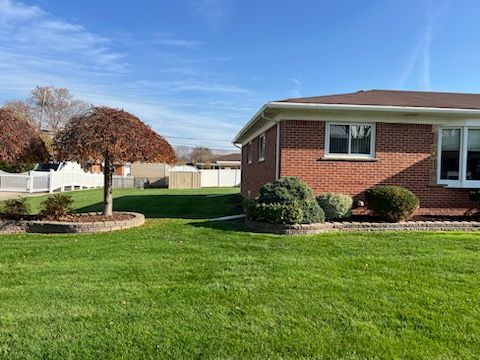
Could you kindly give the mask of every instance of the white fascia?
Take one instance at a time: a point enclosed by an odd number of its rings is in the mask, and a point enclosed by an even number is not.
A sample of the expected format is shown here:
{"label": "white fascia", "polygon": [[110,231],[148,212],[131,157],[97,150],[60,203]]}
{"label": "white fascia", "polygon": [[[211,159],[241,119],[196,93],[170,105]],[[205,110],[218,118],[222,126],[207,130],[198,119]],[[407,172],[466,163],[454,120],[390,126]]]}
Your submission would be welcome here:
{"label": "white fascia", "polygon": [[416,107],[394,106],[362,105],[336,104],[316,104],[300,103],[278,102],[270,102],[263,105],[260,109],[240,131],[235,137],[233,141],[234,144],[245,144],[244,140],[241,141],[242,136],[258,121],[262,118],[262,114],[268,109],[287,110],[319,110],[342,111],[384,112],[397,113],[407,113],[435,115],[465,116],[469,117],[476,116],[480,117],[480,110],[474,109],[448,108]]}

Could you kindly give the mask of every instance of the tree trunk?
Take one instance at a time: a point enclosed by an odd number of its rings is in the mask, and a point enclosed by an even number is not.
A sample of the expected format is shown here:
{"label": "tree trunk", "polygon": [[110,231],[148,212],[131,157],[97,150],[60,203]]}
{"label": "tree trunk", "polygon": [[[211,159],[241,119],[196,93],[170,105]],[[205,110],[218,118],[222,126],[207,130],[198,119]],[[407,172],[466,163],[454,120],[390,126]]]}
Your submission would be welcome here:
{"label": "tree trunk", "polygon": [[113,198],[112,194],[113,182],[113,165],[111,161],[105,160],[104,167],[104,208],[103,212],[104,216],[111,216],[113,211]]}

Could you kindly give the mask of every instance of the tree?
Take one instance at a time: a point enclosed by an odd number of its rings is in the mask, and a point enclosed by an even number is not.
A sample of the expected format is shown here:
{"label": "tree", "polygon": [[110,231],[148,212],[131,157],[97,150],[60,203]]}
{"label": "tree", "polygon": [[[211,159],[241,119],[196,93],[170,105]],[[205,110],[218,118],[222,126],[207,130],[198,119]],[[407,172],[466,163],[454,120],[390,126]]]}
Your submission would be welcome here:
{"label": "tree", "polygon": [[17,115],[24,119],[32,122],[42,132],[49,133],[53,136],[64,127],[67,122],[73,117],[83,114],[91,108],[91,105],[81,100],[74,99],[69,90],[65,88],[56,88],[52,86],[38,86],[32,90],[29,98],[25,100],[17,100],[7,101],[3,107],[10,109]]}
{"label": "tree", "polygon": [[48,153],[39,133],[33,125],[24,119],[16,115],[11,109],[0,108],[0,164],[5,169],[17,171],[31,168],[35,162],[44,161],[48,159]]}
{"label": "tree", "polygon": [[79,162],[90,161],[104,161],[104,216],[112,216],[112,190],[113,166],[114,162],[132,162],[136,161],[173,163],[175,159],[174,151],[168,142],[135,116],[122,110],[105,107],[95,107],[86,113],[71,119],[55,139],[55,144],[59,157],[63,160],[74,160]]}
{"label": "tree", "polygon": [[192,151],[190,155],[191,162],[194,163],[198,163],[207,162],[213,155],[212,150],[207,147],[196,146]]}
{"label": "tree", "polygon": [[52,86],[38,86],[32,90],[30,98],[26,102],[31,111],[32,117],[40,130],[51,132],[54,137],[65,125],[71,118],[81,115],[91,108],[89,104],[81,100],[74,99],[69,90],[65,88],[55,88]]}

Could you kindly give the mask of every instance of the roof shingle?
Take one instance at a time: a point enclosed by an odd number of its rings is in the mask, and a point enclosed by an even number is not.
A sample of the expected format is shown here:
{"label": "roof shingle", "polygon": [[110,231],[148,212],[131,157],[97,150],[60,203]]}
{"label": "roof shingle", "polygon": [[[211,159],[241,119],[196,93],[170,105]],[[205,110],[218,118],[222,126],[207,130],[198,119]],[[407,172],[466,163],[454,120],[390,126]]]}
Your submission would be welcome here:
{"label": "roof shingle", "polygon": [[435,92],[404,91],[386,90],[375,90],[363,91],[364,90],[353,93],[312,97],[296,98],[281,100],[279,102],[314,104],[334,104],[357,105],[391,106],[408,107],[448,108],[469,109],[480,109],[480,94],[457,93]]}

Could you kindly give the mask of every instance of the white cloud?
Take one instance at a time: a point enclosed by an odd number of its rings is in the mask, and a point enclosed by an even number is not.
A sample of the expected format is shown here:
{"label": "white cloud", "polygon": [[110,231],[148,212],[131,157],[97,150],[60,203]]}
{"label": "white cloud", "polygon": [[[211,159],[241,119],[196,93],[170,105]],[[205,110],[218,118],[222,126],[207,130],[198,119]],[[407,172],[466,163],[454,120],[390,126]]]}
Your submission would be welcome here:
{"label": "white cloud", "polygon": [[[201,41],[183,39],[172,34],[161,34],[153,39],[160,47],[172,48],[172,53],[162,50],[155,54],[155,44],[145,45],[152,40],[148,39],[136,48],[136,42],[128,39],[120,45],[129,52],[123,53],[116,50],[120,38],[114,39],[88,31],[85,27],[59,19],[39,8],[10,0],[0,0],[0,97],[0,101],[26,97],[29,91],[37,85],[50,85],[69,88],[75,96],[97,105],[115,106],[132,112],[148,123],[161,134],[168,136],[197,138],[197,141],[172,139],[172,144],[188,142],[193,145],[207,145],[234,149],[230,142],[242,123],[254,112],[258,102],[254,93],[247,89],[229,82],[227,77],[219,73],[213,74],[203,71],[202,67],[211,63],[207,59],[183,56],[176,50],[187,51],[202,45]],[[133,63],[136,59],[147,55],[156,60],[151,63]],[[231,58],[218,56],[219,61],[227,61]]]}
{"label": "white cloud", "polygon": [[293,84],[292,93],[292,97],[296,98],[297,97],[301,97],[301,87],[302,83],[301,79],[295,78],[290,79],[290,80]]}
{"label": "white cloud", "polygon": [[432,90],[431,77],[431,46],[434,35],[434,30],[441,17],[444,15],[449,5],[449,0],[438,2],[428,2],[428,8],[426,22],[421,34],[420,38],[407,59],[405,66],[396,83],[396,88],[404,88],[417,70],[419,76],[418,79],[418,84],[422,90]]}

